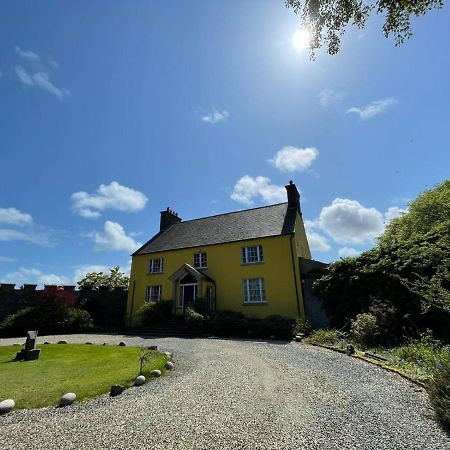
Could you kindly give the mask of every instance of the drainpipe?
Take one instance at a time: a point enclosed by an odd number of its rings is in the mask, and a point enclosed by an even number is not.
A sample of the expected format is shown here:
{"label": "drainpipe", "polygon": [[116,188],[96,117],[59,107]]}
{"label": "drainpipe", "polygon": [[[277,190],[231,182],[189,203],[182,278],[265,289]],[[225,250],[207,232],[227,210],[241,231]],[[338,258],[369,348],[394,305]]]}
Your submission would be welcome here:
{"label": "drainpipe", "polygon": [[298,290],[296,274],[295,265],[294,254],[292,244],[292,240],[295,234],[291,234],[290,239],[290,246],[292,262],[292,266],[294,275],[294,280],[296,295],[296,301],[297,305],[298,317],[301,318],[301,311],[299,299],[298,294]]}
{"label": "drainpipe", "polygon": [[130,328],[132,324],[132,322],[133,306],[134,302],[135,288],[135,279],[133,282],[132,299],[130,311],[129,326]]}

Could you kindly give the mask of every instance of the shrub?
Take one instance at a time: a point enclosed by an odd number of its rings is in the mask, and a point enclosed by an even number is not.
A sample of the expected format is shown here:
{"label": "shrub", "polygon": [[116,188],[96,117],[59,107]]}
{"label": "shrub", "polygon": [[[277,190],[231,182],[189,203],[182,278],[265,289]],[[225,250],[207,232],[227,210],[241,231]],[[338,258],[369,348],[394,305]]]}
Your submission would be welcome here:
{"label": "shrub", "polygon": [[244,336],[248,335],[248,321],[246,317],[241,313],[233,311],[216,311],[212,319],[211,324],[212,331],[215,335],[220,336]]}
{"label": "shrub", "polygon": [[277,315],[273,315],[262,319],[250,319],[248,322],[250,332],[252,336],[262,338],[277,337],[275,338],[291,340],[293,336],[295,322],[293,319],[287,318]]}
{"label": "shrub", "polygon": [[192,309],[198,313],[204,316],[209,314],[210,312],[208,308],[208,304],[206,299],[202,298],[196,298],[192,303]]}
{"label": "shrub", "polygon": [[310,335],[312,331],[312,326],[308,319],[302,318],[298,318],[300,319],[296,319],[293,331],[294,335],[303,334],[306,336]]}
{"label": "shrub", "polygon": [[195,335],[202,335],[204,328],[204,317],[193,309],[189,307],[185,311],[185,316],[186,329],[190,334]]}
{"label": "shrub", "polygon": [[138,309],[137,314],[140,316],[142,325],[144,326],[148,326],[158,321],[163,320],[169,317],[171,313],[172,309],[173,301],[160,301],[158,302],[146,302]]}
{"label": "shrub", "polygon": [[376,345],[379,332],[375,316],[371,314],[367,313],[357,315],[355,320],[352,321],[351,328],[351,334],[353,339],[355,343],[360,345],[363,348],[371,347]]}
{"label": "shrub", "polygon": [[90,314],[85,310],[78,308],[70,308],[66,310],[66,311],[60,323],[61,327],[61,331],[71,333],[80,331],[87,330],[92,327],[92,320]]}
{"label": "shrub", "polygon": [[314,331],[306,341],[311,343],[327,345],[334,345],[338,344],[340,340],[344,338],[344,334],[336,330],[330,329],[320,329]]}
{"label": "shrub", "polygon": [[412,368],[416,367],[420,367],[427,373],[433,373],[440,361],[450,359],[450,346],[442,346],[440,342],[434,339],[430,333],[423,334],[419,340],[410,340],[408,344],[402,346],[397,348],[392,351],[392,359],[394,364],[400,366],[404,366]]}
{"label": "shrub", "polygon": [[431,403],[435,411],[437,418],[448,428],[450,428],[450,359],[446,359],[442,364],[441,368],[437,370],[427,387]]}
{"label": "shrub", "polygon": [[49,334],[65,332],[71,333],[85,330],[91,327],[91,317],[87,311],[76,308],[69,308],[50,311],[46,308],[36,307],[27,307],[5,318],[0,326],[0,334],[6,336],[16,336],[25,335],[28,330],[37,330],[42,334]]}

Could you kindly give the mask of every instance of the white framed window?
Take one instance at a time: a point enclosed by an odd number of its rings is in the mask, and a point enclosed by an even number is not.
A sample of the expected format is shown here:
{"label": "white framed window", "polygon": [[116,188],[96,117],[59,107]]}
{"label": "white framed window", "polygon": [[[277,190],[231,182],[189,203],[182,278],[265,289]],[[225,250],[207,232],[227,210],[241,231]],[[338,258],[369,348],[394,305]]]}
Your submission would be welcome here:
{"label": "white framed window", "polygon": [[241,250],[241,260],[243,264],[247,264],[258,263],[264,262],[263,251],[262,245],[257,245],[259,246],[253,246],[243,247]]}
{"label": "white framed window", "polygon": [[266,303],[264,278],[256,278],[254,279],[249,279],[243,280],[244,298],[244,303],[252,304],[259,303]]}
{"label": "white framed window", "polygon": [[147,286],[146,288],[146,292],[145,301],[148,302],[157,302],[161,300],[162,292],[162,285],[155,285],[151,286]]}
{"label": "white framed window", "polygon": [[207,253],[205,252],[198,252],[194,254],[193,262],[194,266],[194,268],[207,268]]}
{"label": "white framed window", "polygon": [[206,294],[207,306],[208,310],[212,311],[213,309],[213,287],[211,286],[207,286],[206,290]]}
{"label": "white framed window", "polygon": [[155,259],[151,259],[149,262],[149,266],[148,273],[162,273],[163,271],[163,262],[164,262],[162,257]]}

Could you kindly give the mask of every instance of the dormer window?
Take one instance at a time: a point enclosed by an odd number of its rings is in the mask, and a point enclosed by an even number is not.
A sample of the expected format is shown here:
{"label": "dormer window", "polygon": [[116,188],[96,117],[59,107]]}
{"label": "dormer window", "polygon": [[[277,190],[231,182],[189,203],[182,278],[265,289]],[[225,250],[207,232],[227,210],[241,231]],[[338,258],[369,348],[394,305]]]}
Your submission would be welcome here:
{"label": "dormer window", "polygon": [[194,268],[201,269],[207,268],[207,253],[205,252],[198,252],[194,254],[194,257],[193,262]]}
{"label": "dormer window", "polygon": [[162,258],[152,259],[149,262],[149,268],[148,273],[152,274],[157,273],[162,273],[163,271],[163,258],[161,257]]}
{"label": "dormer window", "polygon": [[249,264],[265,262],[264,261],[262,245],[257,245],[259,246],[253,246],[243,247],[241,250],[242,263],[245,264]]}

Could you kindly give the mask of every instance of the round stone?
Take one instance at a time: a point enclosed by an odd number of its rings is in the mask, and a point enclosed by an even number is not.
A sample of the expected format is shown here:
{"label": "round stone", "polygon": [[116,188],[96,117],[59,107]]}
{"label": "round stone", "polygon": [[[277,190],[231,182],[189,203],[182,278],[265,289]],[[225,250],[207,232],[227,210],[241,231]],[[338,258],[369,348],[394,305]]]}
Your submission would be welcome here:
{"label": "round stone", "polygon": [[120,395],[124,390],[125,389],[124,386],[120,385],[112,385],[110,391],[110,396],[113,397]]}
{"label": "round stone", "polygon": [[63,395],[60,400],[59,406],[66,406],[70,405],[74,402],[76,398],[76,394],[70,392]]}
{"label": "round stone", "polygon": [[135,386],[140,386],[144,384],[145,384],[146,380],[145,376],[141,375],[137,376],[134,383]]}
{"label": "round stone", "polygon": [[150,376],[156,377],[160,377],[161,375],[161,371],[157,369],[153,370],[152,370],[150,374],[152,375]]}
{"label": "round stone", "polygon": [[15,403],[13,399],[7,399],[0,402],[0,414],[2,414],[10,412],[15,407]]}
{"label": "round stone", "polygon": [[174,365],[171,361],[167,361],[165,364],[165,368],[168,370],[172,370],[174,369]]}
{"label": "round stone", "polygon": [[67,344],[67,341],[65,340],[60,340],[62,341],[58,341],[58,344]]}
{"label": "round stone", "polygon": [[121,343],[120,341],[118,345],[121,346],[126,346],[126,343],[123,341],[121,341]]}
{"label": "round stone", "polygon": [[163,353],[165,354],[164,355],[169,358],[173,357],[172,356],[172,353],[167,351]]}
{"label": "round stone", "polygon": [[86,342],[86,345],[93,345],[93,343],[91,342]]}

